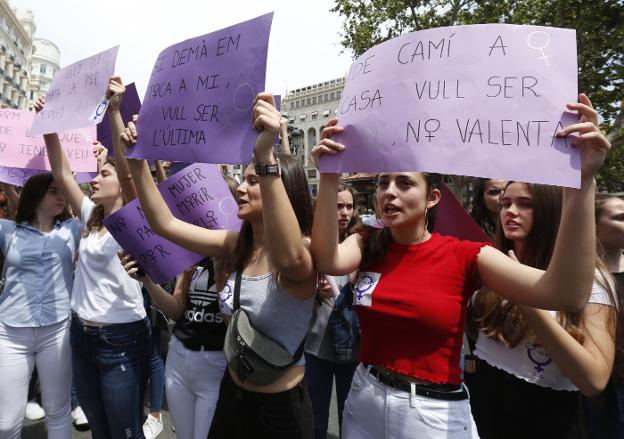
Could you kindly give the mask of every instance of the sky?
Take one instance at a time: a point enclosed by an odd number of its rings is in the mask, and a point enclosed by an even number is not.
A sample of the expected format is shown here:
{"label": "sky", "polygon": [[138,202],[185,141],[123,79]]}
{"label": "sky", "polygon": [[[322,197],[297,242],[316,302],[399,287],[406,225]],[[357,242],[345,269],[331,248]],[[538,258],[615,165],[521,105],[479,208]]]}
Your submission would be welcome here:
{"label": "sky", "polygon": [[343,53],[340,45],[341,17],[329,11],[333,4],[333,0],[229,0],[221,2],[210,0],[108,0],[104,1],[82,0],[9,0],[11,5],[21,10],[30,9],[34,12],[37,29],[34,37],[48,39],[60,47],[62,67],[117,45],[121,45],[115,70],[125,83],[136,82],[139,96],[143,97],[151,69],[160,51],[175,43],[212,32],[272,11],[274,15],[268,54],[266,89],[275,94],[283,94],[289,90],[343,76],[351,63],[351,53]]}

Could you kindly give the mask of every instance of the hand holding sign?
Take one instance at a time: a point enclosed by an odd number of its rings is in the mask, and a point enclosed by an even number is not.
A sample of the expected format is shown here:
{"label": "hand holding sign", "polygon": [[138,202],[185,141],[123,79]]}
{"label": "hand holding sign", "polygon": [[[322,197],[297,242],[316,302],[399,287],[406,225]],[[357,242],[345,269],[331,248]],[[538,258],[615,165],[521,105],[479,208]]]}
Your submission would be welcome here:
{"label": "hand holding sign", "polygon": [[280,128],[281,113],[275,107],[275,102],[273,96],[269,93],[261,93],[256,96],[253,114],[253,126],[259,133],[256,140],[254,152],[255,158],[260,162],[266,162],[272,159],[273,146],[279,132]]}
{"label": "hand holding sign", "polygon": [[342,133],[345,129],[337,125],[338,121],[336,118],[330,120],[321,133],[321,141],[312,149],[311,154],[315,165],[317,169],[320,169],[320,157],[324,154],[335,155],[344,150],[345,149],[344,145],[330,139],[333,135]]}
{"label": "hand holding sign", "polygon": [[123,98],[125,91],[125,86],[123,85],[119,76],[112,76],[109,80],[108,88],[106,92],[106,97],[108,100],[108,111],[119,111]]}
{"label": "hand holding sign", "polygon": [[567,126],[556,134],[560,137],[565,137],[573,133],[580,133],[575,142],[577,146],[581,146],[581,173],[583,178],[594,178],[600,168],[604,162],[611,147],[609,140],[604,135],[599,128],[598,116],[586,94],[579,95],[579,103],[571,103],[566,106],[570,110],[577,111],[581,116],[579,123]]}

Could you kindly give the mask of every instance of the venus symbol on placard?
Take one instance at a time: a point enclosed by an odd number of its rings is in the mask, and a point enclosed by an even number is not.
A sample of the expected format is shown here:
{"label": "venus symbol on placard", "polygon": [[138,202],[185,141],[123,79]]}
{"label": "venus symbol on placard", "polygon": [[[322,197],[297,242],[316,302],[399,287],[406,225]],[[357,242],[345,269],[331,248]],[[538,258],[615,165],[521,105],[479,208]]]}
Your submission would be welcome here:
{"label": "venus symbol on placard", "polygon": [[535,31],[530,33],[527,37],[527,44],[531,49],[538,50],[542,56],[536,59],[543,59],[548,67],[549,65],[548,57],[549,59],[552,55],[547,55],[544,51],[549,45],[549,34],[543,31]]}
{"label": "venus symbol on placard", "polygon": [[248,83],[239,84],[233,94],[233,110],[228,119],[224,127],[224,128],[228,128],[236,112],[237,113],[245,112],[253,107],[254,103],[255,93],[253,87]]}

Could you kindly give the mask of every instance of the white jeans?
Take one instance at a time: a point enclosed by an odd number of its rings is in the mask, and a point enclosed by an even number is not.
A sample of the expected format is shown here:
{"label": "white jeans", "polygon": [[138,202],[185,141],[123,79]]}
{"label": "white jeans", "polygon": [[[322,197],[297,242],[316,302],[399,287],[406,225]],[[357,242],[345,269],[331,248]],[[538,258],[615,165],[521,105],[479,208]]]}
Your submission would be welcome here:
{"label": "white jeans", "polygon": [[368,368],[360,364],[356,370],[345,406],[343,414],[342,435],[343,439],[452,439],[458,438],[467,439],[478,439],[478,433],[471,414],[469,400],[448,401],[417,395],[410,397],[410,393],[387,386],[381,383],[373,376],[368,373]]}
{"label": "white jeans", "polygon": [[43,407],[45,411],[48,434],[48,439],[70,439],[72,432],[72,424],[70,403],[71,381],[71,350],[69,342],[69,319],[55,324],[39,327],[12,327],[0,324],[0,439],[16,439],[20,437],[27,400],[29,382],[35,365],[37,366],[40,382]]}
{"label": "white jeans", "polygon": [[173,424],[176,430],[176,434],[179,439],[206,439],[209,431],[219,394],[220,383],[225,371],[227,363],[223,351],[193,351],[186,348],[174,335],[170,341],[165,370],[165,386],[167,399]]}

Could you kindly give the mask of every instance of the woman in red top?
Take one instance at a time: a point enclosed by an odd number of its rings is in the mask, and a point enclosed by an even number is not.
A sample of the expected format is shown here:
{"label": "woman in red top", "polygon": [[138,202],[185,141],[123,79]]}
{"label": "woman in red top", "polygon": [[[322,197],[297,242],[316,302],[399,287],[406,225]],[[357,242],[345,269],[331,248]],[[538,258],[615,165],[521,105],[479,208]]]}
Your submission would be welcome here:
{"label": "woman in red top", "polygon": [[[580,95],[580,103],[568,104],[568,108],[580,112],[580,122],[561,130],[559,137],[579,132],[578,144],[581,148],[581,189],[564,189],[563,214],[553,257],[546,272],[517,263],[492,247],[430,233],[440,195],[436,176],[419,172],[380,173],[376,197],[377,207],[386,227],[377,231],[353,235],[339,244],[334,210],[339,174],[322,174],[312,236],[312,252],[319,272],[341,276],[359,268],[360,276],[355,288],[355,296],[362,334],[360,360],[344,410],[342,431],[345,438],[478,438],[470,412],[467,392],[462,384],[459,362],[466,307],[471,294],[481,286],[505,293],[505,298],[516,303],[544,309],[578,310],[587,302],[594,277],[595,229],[593,214],[596,173],[602,164],[611,145],[598,129],[597,115],[586,95]],[[328,138],[342,130],[334,119],[324,130],[321,141],[312,152],[316,160],[324,153],[337,154],[346,147]]]}

